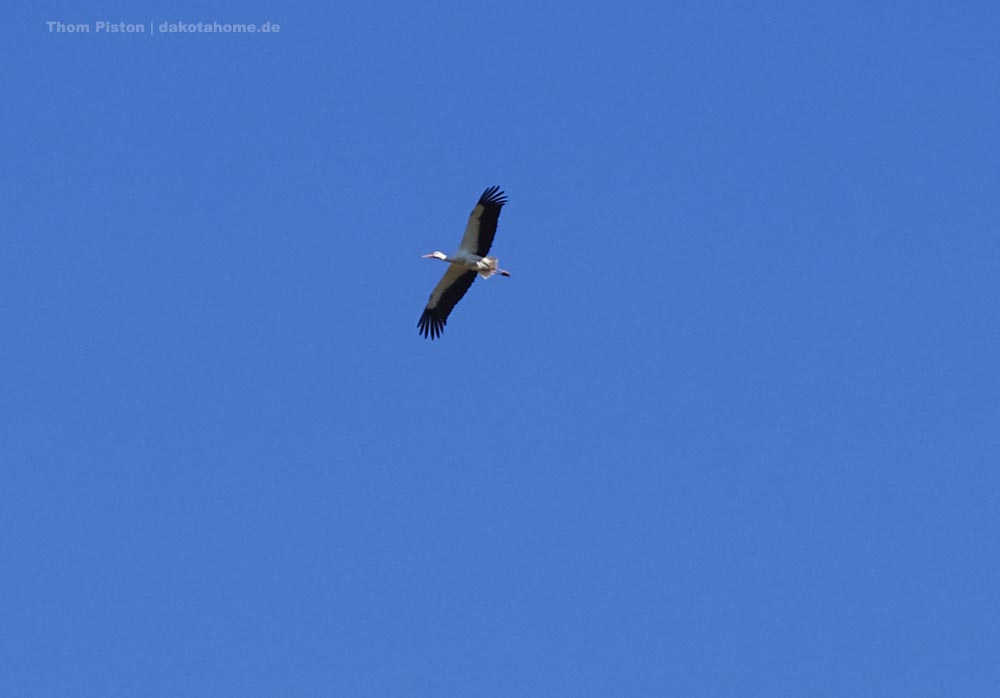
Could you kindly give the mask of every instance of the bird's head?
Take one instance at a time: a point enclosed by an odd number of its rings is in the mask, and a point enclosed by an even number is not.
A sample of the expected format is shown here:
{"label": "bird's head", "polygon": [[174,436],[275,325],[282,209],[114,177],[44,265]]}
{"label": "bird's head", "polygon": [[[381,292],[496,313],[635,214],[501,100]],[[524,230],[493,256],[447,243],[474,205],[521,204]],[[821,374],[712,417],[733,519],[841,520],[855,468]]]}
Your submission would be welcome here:
{"label": "bird's head", "polygon": [[436,251],[422,256],[424,258],[435,258],[446,262],[447,257],[442,251]]}

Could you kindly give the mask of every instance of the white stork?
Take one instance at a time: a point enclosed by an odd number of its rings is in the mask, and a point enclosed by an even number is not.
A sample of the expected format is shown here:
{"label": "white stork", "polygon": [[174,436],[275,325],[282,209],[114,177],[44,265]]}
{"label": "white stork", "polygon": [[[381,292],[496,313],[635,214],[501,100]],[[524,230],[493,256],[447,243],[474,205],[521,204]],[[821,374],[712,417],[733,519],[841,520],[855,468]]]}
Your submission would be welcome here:
{"label": "white stork", "polygon": [[451,311],[468,290],[478,275],[486,279],[496,273],[509,278],[510,272],[499,268],[497,258],[487,256],[494,238],[501,208],[508,200],[497,185],[485,190],[470,215],[459,249],[451,257],[439,251],[422,256],[448,262],[450,266],[432,292],[418,323],[419,332],[426,338],[434,339],[440,337]]}

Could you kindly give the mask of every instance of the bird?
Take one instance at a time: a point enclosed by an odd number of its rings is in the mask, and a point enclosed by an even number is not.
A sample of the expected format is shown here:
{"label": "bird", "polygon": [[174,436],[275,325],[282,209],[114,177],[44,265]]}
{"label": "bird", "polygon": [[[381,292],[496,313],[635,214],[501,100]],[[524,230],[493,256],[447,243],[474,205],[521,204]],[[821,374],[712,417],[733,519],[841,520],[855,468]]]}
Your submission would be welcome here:
{"label": "bird", "polygon": [[498,258],[487,256],[495,236],[501,208],[507,203],[507,197],[499,186],[491,186],[484,191],[471,213],[458,250],[451,257],[438,250],[422,257],[433,258],[449,263],[449,267],[433,290],[418,323],[419,333],[432,340],[440,337],[446,324],[448,316],[478,276],[486,278],[496,274],[506,277],[512,276],[509,272],[498,267]]}

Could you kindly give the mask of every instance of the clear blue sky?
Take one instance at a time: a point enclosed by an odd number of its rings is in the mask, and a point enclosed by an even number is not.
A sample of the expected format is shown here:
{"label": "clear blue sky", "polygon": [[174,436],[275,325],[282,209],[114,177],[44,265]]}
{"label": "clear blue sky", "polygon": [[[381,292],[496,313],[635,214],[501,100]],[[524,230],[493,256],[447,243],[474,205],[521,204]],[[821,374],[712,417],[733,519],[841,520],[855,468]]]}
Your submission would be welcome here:
{"label": "clear blue sky", "polygon": [[[1000,11],[995,3],[423,3],[287,4],[249,3],[42,3],[6,9],[0,233],[0,694],[7,696],[1000,696],[1000,276]],[[475,198],[493,183],[508,193],[493,251],[514,276],[475,283],[436,343],[419,338],[415,322],[445,265],[419,255],[456,246]],[[277,35],[149,34],[148,24],[166,22],[278,22]],[[145,35],[94,33],[96,21],[145,23]],[[91,24],[91,34],[49,33],[46,20]]]}

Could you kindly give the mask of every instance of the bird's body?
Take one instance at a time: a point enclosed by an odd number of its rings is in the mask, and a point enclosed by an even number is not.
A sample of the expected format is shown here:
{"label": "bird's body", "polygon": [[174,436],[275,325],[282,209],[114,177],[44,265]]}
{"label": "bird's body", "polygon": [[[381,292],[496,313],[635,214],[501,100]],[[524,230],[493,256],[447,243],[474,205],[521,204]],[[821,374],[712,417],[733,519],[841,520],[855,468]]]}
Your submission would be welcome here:
{"label": "bird's body", "polygon": [[500,210],[507,200],[500,188],[495,186],[485,190],[471,213],[463,238],[458,250],[450,256],[438,251],[423,256],[447,262],[450,266],[433,291],[418,323],[419,332],[430,339],[440,337],[451,311],[479,275],[485,279],[495,274],[509,277],[511,273],[499,268],[497,258],[487,256],[495,234]]}
{"label": "bird's body", "polygon": [[439,251],[423,256],[427,258],[435,258],[477,273],[483,278],[488,278],[496,273],[506,276],[510,276],[509,272],[498,267],[498,259],[494,257],[483,257],[460,250],[450,257]]}

